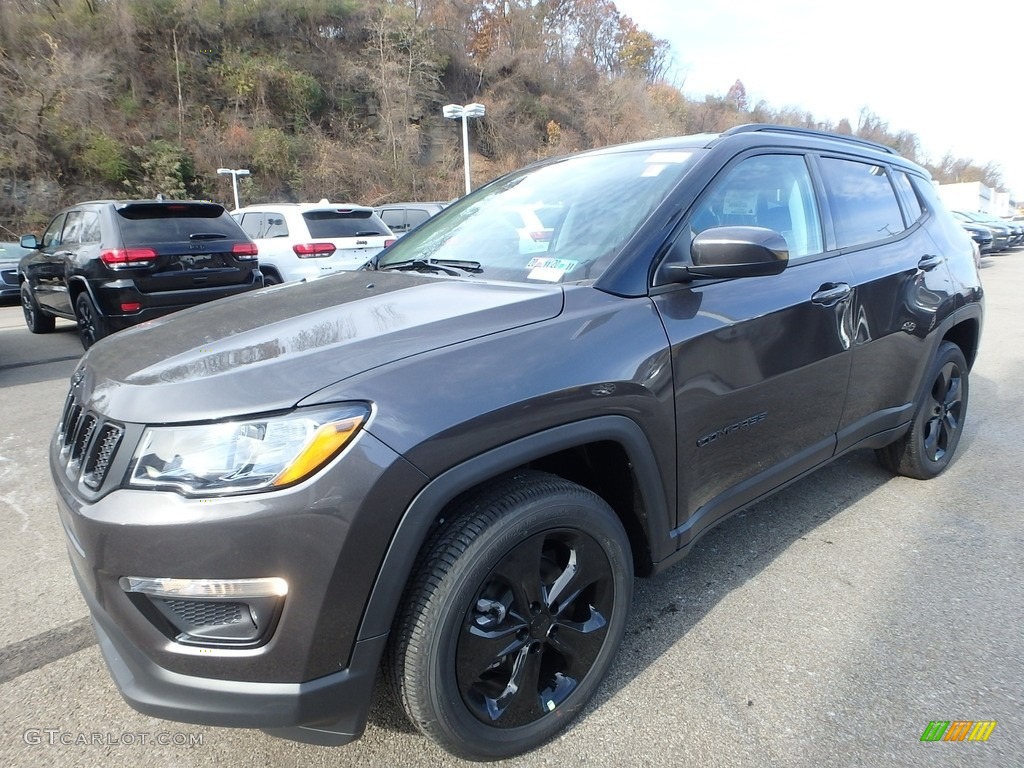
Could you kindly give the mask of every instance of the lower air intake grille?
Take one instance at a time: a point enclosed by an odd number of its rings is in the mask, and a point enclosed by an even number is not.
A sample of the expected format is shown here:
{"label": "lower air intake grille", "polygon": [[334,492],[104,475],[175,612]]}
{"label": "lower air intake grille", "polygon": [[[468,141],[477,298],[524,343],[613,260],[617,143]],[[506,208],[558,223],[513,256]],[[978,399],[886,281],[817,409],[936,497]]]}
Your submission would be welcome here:
{"label": "lower air intake grille", "polygon": [[239,623],[242,619],[242,604],[191,600],[164,600],[166,606],[178,617],[192,627],[214,626]]}

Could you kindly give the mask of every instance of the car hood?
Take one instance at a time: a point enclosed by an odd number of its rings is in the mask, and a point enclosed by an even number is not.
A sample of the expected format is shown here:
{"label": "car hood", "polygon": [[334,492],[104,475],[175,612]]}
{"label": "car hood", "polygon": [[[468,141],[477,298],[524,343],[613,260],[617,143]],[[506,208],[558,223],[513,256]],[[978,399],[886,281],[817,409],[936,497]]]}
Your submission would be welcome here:
{"label": "car hood", "polygon": [[112,335],[89,349],[76,373],[81,398],[93,409],[117,420],[150,424],[214,419],[290,408],[313,392],[367,370],[411,356],[557,316],[563,308],[563,295],[559,286],[516,284],[453,279],[412,273],[348,272],[305,283],[285,284],[201,306]]}

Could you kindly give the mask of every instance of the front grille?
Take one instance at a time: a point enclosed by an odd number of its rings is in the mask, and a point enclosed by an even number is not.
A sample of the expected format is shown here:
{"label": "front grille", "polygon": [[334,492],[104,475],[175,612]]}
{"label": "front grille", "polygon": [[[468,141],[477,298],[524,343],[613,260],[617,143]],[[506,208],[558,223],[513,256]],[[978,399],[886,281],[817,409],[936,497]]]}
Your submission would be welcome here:
{"label": "front grille", "polygon": [[73,386],[65,404],[59,432],[60,459],[70,480],[80,480],[91,490],[98,490],[105,480],[113,459],[124,433],[124,426],[105,420],[100,416],[84,409],[75,399],[76,386]]}
{"label": "front grille", "polygon": [[192,627],[217,626],[238,623],[242,621],[241,604],[191,600],[164,600],[165,605],[180,619]]}

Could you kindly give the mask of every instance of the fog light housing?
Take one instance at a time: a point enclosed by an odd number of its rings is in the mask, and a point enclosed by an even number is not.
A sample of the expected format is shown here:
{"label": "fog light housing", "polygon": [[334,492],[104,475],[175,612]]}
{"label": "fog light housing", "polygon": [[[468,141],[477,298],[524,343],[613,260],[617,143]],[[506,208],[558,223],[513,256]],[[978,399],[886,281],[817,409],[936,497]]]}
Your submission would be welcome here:
{"label": "fog light housing", "polygon": [[176,642],[207,647],[251,647],[260,645],[268,640],[279,618],[288,589],[286,581],[279,578],[265,578],[226,580],[123,577],[118,581],[121,587],[150,620]]}

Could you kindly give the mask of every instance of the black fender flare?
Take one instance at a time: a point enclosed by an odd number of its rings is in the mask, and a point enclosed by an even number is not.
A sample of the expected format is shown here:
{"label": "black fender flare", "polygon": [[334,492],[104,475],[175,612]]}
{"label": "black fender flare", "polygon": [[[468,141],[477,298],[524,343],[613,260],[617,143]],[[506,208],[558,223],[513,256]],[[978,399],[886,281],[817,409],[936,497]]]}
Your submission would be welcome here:
{"label": "black fender flare", "polygon": [[[88,294],[98,314],[101,316],[105,315],[88,280],[83,275],[72,275],[67,279],[69,297],[72,313],[77,314],[75,310],[75,302],[78,294],[83,292]],[[81,285],[81,289],[77,288]]]}
{"label": "black fender flare", "polygon": [[357,636],[358,642],[388,633],[418,554],[439,514],[459,494],[493,477],[555,452],[595,441],[613,441],[623,446],[631,465],[647,512],[645,521],[652,554],[657,561],[674,548],[670,533],[669,511],[674,509],[665,496],[653,449],[638,424],[624,415],[608,415],[555,427],[492,449],[451,468],[428,483],[414,498],[400,520],[376,578]]}

